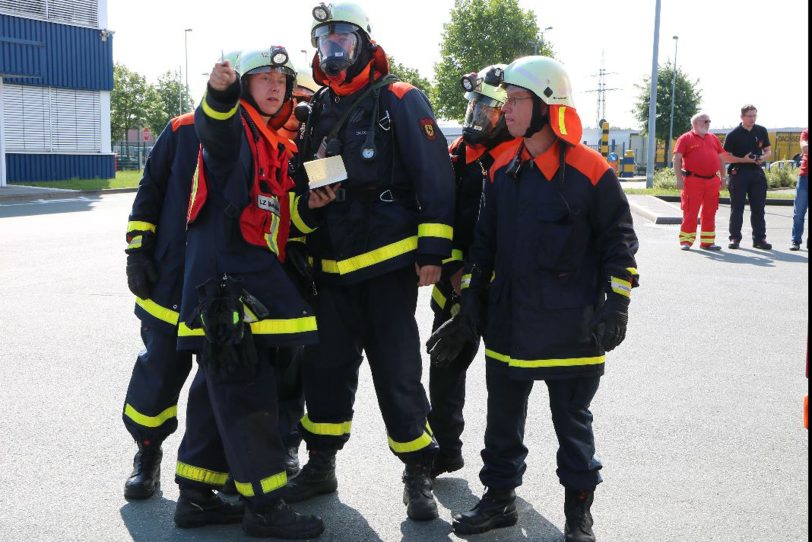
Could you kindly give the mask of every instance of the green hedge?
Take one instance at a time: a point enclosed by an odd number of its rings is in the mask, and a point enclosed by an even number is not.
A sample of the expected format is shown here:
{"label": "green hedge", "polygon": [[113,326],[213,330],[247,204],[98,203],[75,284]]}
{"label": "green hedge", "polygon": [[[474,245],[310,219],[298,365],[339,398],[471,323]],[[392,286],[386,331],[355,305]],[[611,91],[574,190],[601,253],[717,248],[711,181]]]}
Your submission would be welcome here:
{"label": "green hedge", "polygon": [[[765,172],[768,180],[768,188],[772,189],[793,188],[796,186],[798,177],[798,168],[794,167],[777,167]],[[653,180],[653,186],[656,189],[669,190],[676,190],[676,178],[673,169],[669,168],[664,168],[656,171]]]}

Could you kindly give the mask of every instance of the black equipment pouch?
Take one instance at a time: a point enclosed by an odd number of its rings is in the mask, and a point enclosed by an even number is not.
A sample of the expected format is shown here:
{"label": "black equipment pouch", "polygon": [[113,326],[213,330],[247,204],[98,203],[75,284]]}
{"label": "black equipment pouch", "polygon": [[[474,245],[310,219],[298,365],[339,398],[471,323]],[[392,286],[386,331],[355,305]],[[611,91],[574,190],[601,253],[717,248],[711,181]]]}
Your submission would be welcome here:
{"label": "black equipment pouch", "polygon": [[256,318],[260,319],[268,314],[267,308],[243,288],[240,280],[225,274],[220,278],[211,279],[197,287],[199,295],[199,303],[186,325],[193,329],[202,327],[206,339],[200,354],[200,363],[207,372],[220,379],[226,379],[245,370],[254,369],[257,364],[257,355],[249,324],[246,321],[246,305],[249,319]]}

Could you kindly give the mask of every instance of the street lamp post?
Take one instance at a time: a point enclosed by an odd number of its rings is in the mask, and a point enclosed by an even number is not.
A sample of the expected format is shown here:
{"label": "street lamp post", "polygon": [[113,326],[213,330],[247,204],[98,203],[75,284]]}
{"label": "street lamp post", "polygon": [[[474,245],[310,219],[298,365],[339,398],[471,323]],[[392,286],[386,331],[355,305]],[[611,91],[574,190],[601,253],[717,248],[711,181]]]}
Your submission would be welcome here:
{"label": "street lamp post", "polygon": [[651,80],[650,98],[648,124],[648,138],[646,168],[646,188],[652,188],[655,162],[656,140],[656,112],[658,65],[659,30],[660,22],[661,0],[656,0],[655,7],[654,35]]}
{"label": "street lamp post", "polygon": [[677,49],[679,36],[674,34],[673,38],[675,42],[675,48],[674,63],[672,67],[673,73],[671,94],[672,94],[670,118],[669,133],[669,138],[667,144],[670,151],[670,158],[669,162],[672,167],[673,165],[673,149],[669,148],[673,140],[673,128],[675,104],[675,87],[677,72]]}
{"label": "street lamp post", "polygon": [[[187,96],[189,92],[188,75],[188,49],[187,44],[188,46],[187,40],[188,32],[190,32],[194,29],[188,28],[184,30],[184,43],[185,65],[185,93]],[[185,95],[181,102],[185,104]]]}
{"label": "street lamp post", "polygon": [[304,55],[305,60],[304,62],[307,67],[308,53],[306,49],[303,49],[299,51]]}

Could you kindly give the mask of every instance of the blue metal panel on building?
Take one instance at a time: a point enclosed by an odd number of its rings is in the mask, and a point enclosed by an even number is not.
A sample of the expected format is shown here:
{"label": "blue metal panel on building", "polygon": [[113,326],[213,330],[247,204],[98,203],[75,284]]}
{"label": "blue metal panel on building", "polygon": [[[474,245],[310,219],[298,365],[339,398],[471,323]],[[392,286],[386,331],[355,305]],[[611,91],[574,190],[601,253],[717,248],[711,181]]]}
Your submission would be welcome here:
{"label": "blue metal panel on building", "polygon": [[53,154],[20,154],[6,153],[7,181],[12,182],[54,180],[61,180],[73,178],[113,178],[115,174],[115,156],[111,154],[83,155]]}
{"label": "blue metal panel on building", "polygon": [[112,35],[102,40],[101,31],[97,29],[60,24],[5,15],[0,15],[0,72],[6,83],[88,90],[113,90]]}

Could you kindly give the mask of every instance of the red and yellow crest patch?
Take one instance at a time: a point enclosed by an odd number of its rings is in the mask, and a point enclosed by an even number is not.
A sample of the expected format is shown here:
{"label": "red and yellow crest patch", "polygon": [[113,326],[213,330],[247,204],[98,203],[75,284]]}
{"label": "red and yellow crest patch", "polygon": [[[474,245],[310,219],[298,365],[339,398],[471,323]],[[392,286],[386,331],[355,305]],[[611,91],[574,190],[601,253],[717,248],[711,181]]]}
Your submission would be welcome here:
{"label": "red and yellow crest patch", "polygon": [[428,140],[432,141],[436,139],[438,130],[437,126],[432,118],[424,118],[419,121],[419,123],[422,131]]}

